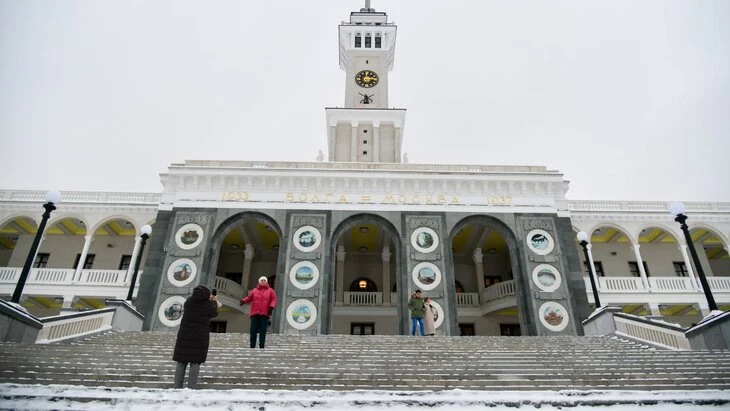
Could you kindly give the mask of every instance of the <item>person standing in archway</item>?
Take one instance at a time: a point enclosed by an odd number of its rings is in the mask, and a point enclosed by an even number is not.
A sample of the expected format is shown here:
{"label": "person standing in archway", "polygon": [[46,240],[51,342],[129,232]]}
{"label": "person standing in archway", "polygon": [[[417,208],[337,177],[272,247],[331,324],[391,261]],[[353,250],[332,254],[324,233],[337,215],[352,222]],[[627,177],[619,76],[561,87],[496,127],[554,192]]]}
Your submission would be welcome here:
{"label": "person standing in archway", "polygon": [[277,299],[274,290],[270,287],[266,276],[260,276],[257,287],[250,291],[248,295],[241,299],[241,305],[249,303],[252,303],[249,314],[251,323],[250,328],[250,348],[255,348],[256,344],[257,334],[259,341],[259,348],[263,349],[265,345],[266,334],[269,320],[277,303]]}

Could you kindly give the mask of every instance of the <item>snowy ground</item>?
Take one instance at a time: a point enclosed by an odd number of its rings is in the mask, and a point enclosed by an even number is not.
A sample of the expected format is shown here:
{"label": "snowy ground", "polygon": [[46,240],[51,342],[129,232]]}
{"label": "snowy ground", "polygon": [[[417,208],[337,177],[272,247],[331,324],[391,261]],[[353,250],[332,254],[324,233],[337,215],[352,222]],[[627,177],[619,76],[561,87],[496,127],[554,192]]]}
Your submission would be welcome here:
{"label": "snowy ground", "polygon": [[259,411],[308,410],[411,410],[419,408],[450,410],[576,410],[628,410],[655,411],[730,410],[730,390],[672,391],[532,391],[516,392],[451,390],[439,392],[427,391],[304,391],[248,390],[177,390],[122,388],[96,388],[73,386],[0,384],[0,408],[18,410],[49,410],[53,409],[96,410],[185,410],[201,408],[208,410],[255,410]]}

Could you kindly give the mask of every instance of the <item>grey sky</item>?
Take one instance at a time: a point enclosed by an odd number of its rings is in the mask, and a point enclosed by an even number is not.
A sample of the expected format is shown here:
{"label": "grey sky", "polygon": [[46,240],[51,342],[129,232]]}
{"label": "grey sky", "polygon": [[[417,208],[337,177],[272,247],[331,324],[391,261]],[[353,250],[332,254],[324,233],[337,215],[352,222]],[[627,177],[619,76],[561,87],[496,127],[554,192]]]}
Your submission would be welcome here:
{"label": "grey sky", "polygon": [[[411,163],[544,165],[562,171],[571,182],[570,199],[730,201],[730,1],[604,1],[538,2],[515,0],[392,1],[372,0],[372,6],[398,24],[395,66],[390,75],[390,105],[408,109],[403,145]],[[345,75],[338,67],[337,25],[365,3],[361,0],[295,1],[0,1],[0,154],[5,172],[0,176],[0,189],[38,189],[160,192],[159,174],[171,163],[189,159],[314,161],[318,150],[326,150],[325,108],[344,104]]]}

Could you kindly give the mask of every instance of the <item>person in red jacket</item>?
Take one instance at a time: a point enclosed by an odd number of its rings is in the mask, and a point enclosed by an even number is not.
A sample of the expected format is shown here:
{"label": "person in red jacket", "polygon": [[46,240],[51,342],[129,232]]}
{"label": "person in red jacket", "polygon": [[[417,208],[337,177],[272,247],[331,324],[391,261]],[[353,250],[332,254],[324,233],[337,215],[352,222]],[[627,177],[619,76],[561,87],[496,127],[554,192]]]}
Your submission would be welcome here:
{"label": "person in red jacket", "polygon": [[269,319],[277,303],[277,299],[274,291],[268,284],[267,276],[263,276],[259,278],[257,287],[251,290],[247,296],[241,299],[241,305],[249,303],[252,303],[250,310],[250,348],[255,348],[257,333],[259,338],[259,348],[263,349],[265,345],[265,340]]}

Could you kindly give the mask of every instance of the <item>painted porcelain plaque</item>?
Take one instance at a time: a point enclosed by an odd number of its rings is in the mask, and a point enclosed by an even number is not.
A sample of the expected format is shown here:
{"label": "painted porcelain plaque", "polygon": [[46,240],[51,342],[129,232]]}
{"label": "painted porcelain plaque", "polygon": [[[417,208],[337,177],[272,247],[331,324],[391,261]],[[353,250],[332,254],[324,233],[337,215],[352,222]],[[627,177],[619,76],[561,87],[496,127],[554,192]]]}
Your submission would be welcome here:
{"label": "painted porcelain plaque", "polygon": [[174,261],[167,270],[167,277],[169,282],[176,286],[184,286],[193,281],[197,273],[197,266],[193,260],[186,258],[182,258]]}
{"label": "painted porcelain plaque", "polygon": [[529,232],[526,238],[527,244],[530,249],[537,254],[542,255],[546,255],[550,253],[554,248],[554,241],[551,235],[545,231],[540,229],[536,229]]}
{"label": "painted porcelain plaque", "polygon": [[439,242],[438,236],[433,229],[426,227],[420,227],[413,231],[411,238],[411,243],[414,248],[418,251],[422,253],[429,253],[437,249]]}
{"label": "painted porcelain plaque", "polygon": [[302,252],[310,252],[316,250],[319,246],[321,242],[321,234],[317,228],[310,226],[303,226],[296,230],[293,237],[294,246]]}
{"label": "painted porcelain plaque", "polygon": [[556,332],[564,330],[567,326],[569,321],[569,317],[566,308],[560,303],[550,301],[545,303],[540,306],[538,314],[541,323],[548,329]]}
{"label": "painted porcelain plaque", "polygon": [[319,276],[319,271],[317,267],[314,263],[307,261],[303,261],[293,265],[290,270],[289,277],[292,284],[298,289],[305,290],[313,287],[317,283]]}
{"label": "painted porcelain plaque", "polygon": [[203,232],[202,228],[198,225],[193,223],[183,225],[180,229],[178,229],[175,235],[175,240],[178,247],[184,250],[188,250],[192,249],[196,247],[202,242],[203,238]]}
{"label": "painted porcelain plaque", "polygon": [[562,280],[560,273],[556,268],[548,264],[540,264],[533,269],[532,276],[534,282],[542,291],[551,292],[556,290],[560,287]]}
{"label": "painted porcelain plaque", "polygon": [[288,307],[286,311],[286,319],[290,326],[296,329],[301,330],[306,329],[316,322],[317,314],[316,308],[312,302],[306,299],[299,299],[292,302]]}
{"label": "painted porcelain plaque", "polygon": [[185,297],[181,296],[174,296],[166,299],[160,306],[158,312],[158,317],[163,324],[169,327],[174,327],[179,325],[183,314],[183,308],[185,301]]}
{"label": "painted porcelain plaque", "polygon": [[435,264],[428,262],[421,262],[415,266],[412,272],[412,278],[417,287],[423,290],[431,290],[437,287],[441,281],[441,273],[439,268]]}

